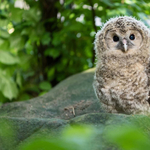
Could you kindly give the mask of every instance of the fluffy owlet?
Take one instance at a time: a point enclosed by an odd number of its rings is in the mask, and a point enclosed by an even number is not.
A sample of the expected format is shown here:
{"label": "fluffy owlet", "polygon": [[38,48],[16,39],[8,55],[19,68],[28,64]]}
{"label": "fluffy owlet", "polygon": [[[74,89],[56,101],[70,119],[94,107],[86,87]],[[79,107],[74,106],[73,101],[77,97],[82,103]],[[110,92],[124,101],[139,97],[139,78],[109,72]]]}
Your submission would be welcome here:
{"label": "fluffy owlet", "polygon": [[94,78],[94,89],[96,94],[102,105],[107,112],[115,113],[136,114],[148,114],[150,111],[149,99],[150,83],[150,71],[149,67],[150,57],[150,31],[142,22],[135,19],[131,17],[123,16],[125,17],[119,17],[110,19],[109,21],[105,23],[101,30],[96,34],[95,45],[96,55],[97,59],[96,70]]}

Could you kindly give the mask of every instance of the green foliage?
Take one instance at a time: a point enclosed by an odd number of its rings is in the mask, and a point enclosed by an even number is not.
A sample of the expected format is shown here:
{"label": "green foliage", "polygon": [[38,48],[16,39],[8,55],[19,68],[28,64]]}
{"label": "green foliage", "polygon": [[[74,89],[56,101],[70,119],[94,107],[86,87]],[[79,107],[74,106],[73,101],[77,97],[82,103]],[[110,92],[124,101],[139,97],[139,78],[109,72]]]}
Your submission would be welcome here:
{"label": "green foliage", "polygon": [[[41,150],[92,150],[90,149],[97,150],[95,149],[102,150],[108,149],[133,150],[148,150],[150,146],[150,142],[149,137],[150,129],[146,133],[145,131],[142,127],[133,122],[123,124],[111,125],[105,127],[105,131],[102,126],[79,125],[75,125],[64,128],[61,132],[57,133],[57,135],[53,136],[48,133],[47,131],[46,135],[39,134],[28,138],[24,141],[21,142],[18,146],[14,145],[14,138],[16,137],[14,128],[8,121],[1,121],[0,136],[0,137],[4,144],[8,142],[9,140],[9,144],[6,144],[7,149],[11,149],[15,146],[15,150],[34,150],[32,149]],[[146,123],[145,121],[144,127],[145,127],[150,124],[149,123],[148,119]]]}
{"label": "green foliage", "polygon": [[108,129],[106,133],[107,137],[108,140],[109,138],[109,140],[120,148],[124,150],[145,150],[149,149],[150,145],[148,137],[146,137],[141,129],[134,125],[125,125],[121,126],[117,126],[109,128]]}
{"label": "green foliage", "polygon": [[1,124],[0,131],[0,143],[4,145],[6,147],[3,149],[11,149],[12,143],[14,143],[15,137],[14,138],[15,132],[15,131],[13,127],[12,126],[11,122],[10,122],[6,120],[0,120],[0,126]]}
{"label": "green foliage", "polygon": [[4,85],[0,87],[0,101],[4,103],[10,100],[15,101],[23,100],[46,93],[48,91],[59,82],[69,76],[78,72],[80,72],[94,66],[94,58],[93,43],[95,34],[100,28],[98,24],[102,24],[111,17],[122,15],[130,15],[142,20],[147,26],[150,13],[149,9],[150,3],[148,0],[117,0],[113,1],[109,0],[102,1],[96,0],[65,0],[65,2],[57,0],[48,1],[44,0],[39,0],[35,1],[31,0],[24,0],[21,6],[16,5],[18,0],[0,0],[0,63],[1,81]]}
{"label": "green foliage", "polygon": [[32,140],[28,141],[22,145],[21,146],[19,149],[20,150],[29,150],[33,149],[40,150],[51,150],[49,149],[58,150],[90,150],[91,148],[90,144],[87,144],[93,140],[93,136],[95,132],[95,130],[93,127],[89,126],[72,126],[74,127],[65,128],[61,135],[61,137],[57,137],[53,138],[49,137],[45,138],[44,137],[38,138],[33,138]]}

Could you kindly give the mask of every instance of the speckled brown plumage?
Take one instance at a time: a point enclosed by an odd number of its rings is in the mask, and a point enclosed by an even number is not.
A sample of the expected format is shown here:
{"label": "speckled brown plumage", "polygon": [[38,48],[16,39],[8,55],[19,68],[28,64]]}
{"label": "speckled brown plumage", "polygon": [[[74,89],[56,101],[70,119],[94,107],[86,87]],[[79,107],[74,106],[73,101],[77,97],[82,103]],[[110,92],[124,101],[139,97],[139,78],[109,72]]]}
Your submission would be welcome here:
{"label": "speckled brown plumage", "polygon": [[[110,19],[102,28],[96,35],[95,44],[96,55],[97,59],[96,70],[94,78],[94,84],[93,84],[95,92],[102,105],[107,112],[115,113],[136,114],[149,114],[150,110],[148,99],[149,99],[149,95],[150,87],[149,88],[150,80],[149,62],[150,60],[150,31],[142,22],[130,17],[123,16],[125,17],[119,17]],[[119,40],[114,42],[113,39],[115,35],[118,36]],[[130,40],[131,35],[135,35],[135,39]],[[125,44],[127,47],[126,49]]]}

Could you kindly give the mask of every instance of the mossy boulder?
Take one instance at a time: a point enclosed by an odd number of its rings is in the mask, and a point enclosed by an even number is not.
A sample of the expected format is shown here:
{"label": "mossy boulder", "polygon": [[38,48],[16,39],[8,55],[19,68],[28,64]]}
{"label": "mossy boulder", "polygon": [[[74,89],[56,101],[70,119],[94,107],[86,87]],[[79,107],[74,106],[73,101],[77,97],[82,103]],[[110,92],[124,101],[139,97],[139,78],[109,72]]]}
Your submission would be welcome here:
{"label": "mossy boulder", "polygon": [[[71,126],[73,124],[85,124],[92,125],[101,130],[112,124],[125,123],[130,122],[136,118],[139,118],[137,122],[143,126],[144,119],[147,121],[147,117],[143,116],[116,114],[112,114],[106,113],[101,109],[100,104],[95,95],[92,84],[93,83],[94,69],[91,69],[86,71],[72,76],[63,81],[46,94],[42,96],[26,101],[10,103],[5,104],[1,106],[0,111],[0,122],[2,123],[4,122],[7,129],[5,129],[9,131],[9,127],[14,132],[13,137],[9,138],[5,138],[5,142],[0,140],[1,150],[10,150],[10,147],[15,149],[18,145],[34,136],[39,136],[43,134],[49,133],[54,136],[59,134],[62,129],[67,126]],[[146,131],[150,131],[147,127],[143,127]]]}

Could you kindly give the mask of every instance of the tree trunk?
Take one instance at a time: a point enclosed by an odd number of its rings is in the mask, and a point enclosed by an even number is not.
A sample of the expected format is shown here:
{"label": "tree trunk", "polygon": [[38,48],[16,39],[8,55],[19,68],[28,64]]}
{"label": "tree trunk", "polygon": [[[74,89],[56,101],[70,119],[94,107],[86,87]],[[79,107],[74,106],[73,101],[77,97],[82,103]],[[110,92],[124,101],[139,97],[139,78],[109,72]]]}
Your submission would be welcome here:
{"label": "tree trunk", "polygon": [[[57,16],[58,10],[56,6],[56,3],[60,1],[58,0],[40,0],[40,4],[42,12],[42,16],[41,21],[46,23],[43,25],[45,26],[45,30],[50,33],[50,37],[52,41],[53,38],[53,33],[57,31],[58,30],[57,23]],[[53,63],[54,65],[56,60],[55,61],[52,57],[48,56],[45,56],[44,54],[45,50],[49,47],[53,47],[52,42],[51,44],[51,40],[49,44],[50,45],[42,45],[42,42],[38,47],[38,51],[40,58],[41,64],[40,69],[44,80],[45,80],[49,79],[47,77],[46,68],[51,67]],[[54,84],[56,84],[55,82]]]}

